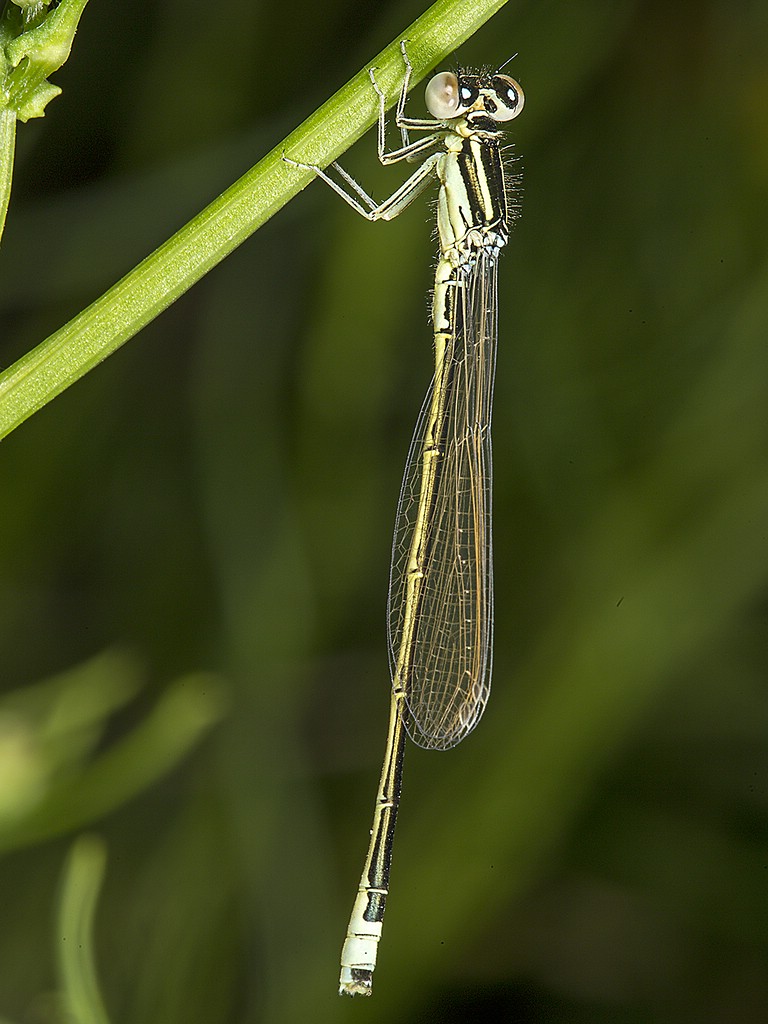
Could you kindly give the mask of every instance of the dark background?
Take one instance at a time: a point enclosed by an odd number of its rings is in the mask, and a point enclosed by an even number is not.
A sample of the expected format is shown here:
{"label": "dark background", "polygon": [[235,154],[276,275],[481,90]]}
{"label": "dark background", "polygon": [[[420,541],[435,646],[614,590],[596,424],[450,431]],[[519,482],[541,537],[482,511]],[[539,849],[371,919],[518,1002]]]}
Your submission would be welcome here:
{"label": "dark background", "polygon": [[[494,694],[480,728],[453,753],[409,750],[388,914],[372,1000],[346,1004],[335,995],[338,953],[362,863],[384,739],[389,694],[384,619],[391,530],[403,463],[432,362],[426,304],[434,253],[428,200],[391,225],[370,226],[315,184],[121,351],[24,424],[0,447],[0,672],[7,697],[0,699],[0,1014],[18,1023],[54,1020],[58,886],[71,841],[85,829],[104,837],[109,859],[94,932],[100,981],[113,1024],[510,1021],[549,1024],[755,1024],[768,1014],[768,4],[755,2],[512,2],[457,53],[460,63],[498,65],[519,50],[509,70],[526,89],[526,111],[510,127],[525,178],[521,216],[501,265],[500,330],[494,423],[496,616]],[[255,162],[423,11],[419,2],[165,1],[161,4],[89,4],[47,117],[20,127],[14,192],[0,260],[0,361],[6,366],[78,312]],[[379,197],[392,190],[399,171],[378,168],[371,135],[344,162]]]}

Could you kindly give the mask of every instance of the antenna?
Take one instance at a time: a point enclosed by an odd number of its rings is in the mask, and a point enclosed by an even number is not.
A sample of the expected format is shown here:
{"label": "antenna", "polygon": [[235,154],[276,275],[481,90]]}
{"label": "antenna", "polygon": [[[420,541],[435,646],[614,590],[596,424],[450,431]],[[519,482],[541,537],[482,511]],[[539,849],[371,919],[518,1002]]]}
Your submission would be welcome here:
{"label": "antenna", "polygon": [[500,73],[513,60],[517,57],[519,52],[516,52],[510,57],[497,69],[495,73]]}

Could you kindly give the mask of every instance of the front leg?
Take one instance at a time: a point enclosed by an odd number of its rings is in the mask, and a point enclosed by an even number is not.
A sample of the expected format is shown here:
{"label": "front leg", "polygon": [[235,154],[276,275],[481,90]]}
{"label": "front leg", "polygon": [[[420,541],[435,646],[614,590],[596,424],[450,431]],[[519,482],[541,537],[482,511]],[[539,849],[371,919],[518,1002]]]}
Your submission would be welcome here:
{"label": "front leg", "polygon": [[[386,152],[386,97],[376,81],[374,68],[369,69],[370,78],[379,100],[378,141],[378,156],[381,163],[385,165],[405,159],[410,161],[427,149],[438,139],[440,135],[435,135],[436,130],[444,128],[443,123],[432,119],[405,118],[404,113],[413,70],[406,48],[406,40],[402,40],[400,46],[405,68],[405,73],[396,109],[395,122],[401,133],[402,146],[395,150]],[[424,139],[411,144],[408,129],[430,131],[434,134],[429,140]]]}
{"label": "front leg", "polygon": [[[412,65],[406,51],[406,40],[401,40],[400,47],[405,67],[405,73],[397,105],[395,121],[401,133],[402,143],[402,149],[408,148],[410,144],[408,125],[403,123],[403,117],[412,75]],[[380,111],[378,129],[378,146],[379,158],[382,163],[386,163],[386,147],[385,140],[386,118],[386,99],[375,78],[375,68],[371,68],[368,73],[379,100]]]}

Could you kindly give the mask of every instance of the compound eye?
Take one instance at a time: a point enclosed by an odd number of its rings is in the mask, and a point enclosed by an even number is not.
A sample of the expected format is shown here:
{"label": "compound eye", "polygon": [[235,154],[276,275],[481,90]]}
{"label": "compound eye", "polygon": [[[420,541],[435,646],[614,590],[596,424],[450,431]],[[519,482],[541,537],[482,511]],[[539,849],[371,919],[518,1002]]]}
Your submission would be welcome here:
{"label": "compound eye", "polygon": [[524,104],[524,93],[519,84],[512,78],[502,75],[498,75],[493,78],[494,92],[498,101],[498,110],[493,114],[494,119],[501,122],[513,119],[522,111]]}
{"label": "compound eye", "polygon": [[448,120],[457,116],[460,105],[459,83],[456,75],[450,72],[441,72],[433,77],[428,84],[425,92],[426,106],[432,116],[439,120]]}

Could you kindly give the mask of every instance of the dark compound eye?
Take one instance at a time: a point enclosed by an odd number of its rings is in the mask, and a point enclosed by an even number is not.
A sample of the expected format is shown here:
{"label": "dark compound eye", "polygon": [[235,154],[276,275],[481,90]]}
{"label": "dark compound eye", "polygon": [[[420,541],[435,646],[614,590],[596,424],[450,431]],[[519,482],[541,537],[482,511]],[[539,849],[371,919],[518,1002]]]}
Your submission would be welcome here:
{"label": "dark compound eye", "polygon": [[494,91],[499,104],[494,116],[497,121],[507,121],[513,119],[522,111],[524,104],[524,95],[521,87],[516,81],[506,76],[501,75],[494,78]]}

